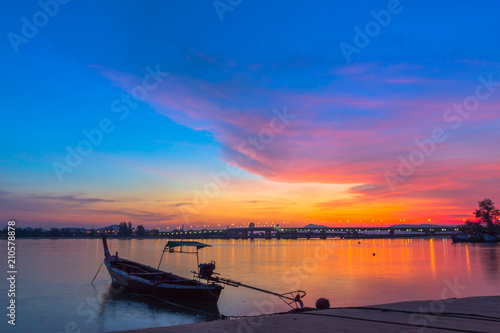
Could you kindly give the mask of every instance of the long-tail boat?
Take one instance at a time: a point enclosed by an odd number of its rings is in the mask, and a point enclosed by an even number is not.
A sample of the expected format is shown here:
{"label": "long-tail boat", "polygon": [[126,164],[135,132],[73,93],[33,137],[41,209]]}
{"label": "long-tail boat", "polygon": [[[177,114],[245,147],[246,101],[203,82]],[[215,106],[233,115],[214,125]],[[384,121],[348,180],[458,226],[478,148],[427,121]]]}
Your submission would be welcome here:
{"label": "long-tail boat", "polygon": [[[119,258],[118,253],[115,255],[110,255],[105,234],[102,238],[105,256],[104,263],[111,277],[112,281],[126,288],[131,291],[143,294],[148,294],[159,298],[176,299],[186,301],[209,303],[217,303],[221,292],[223,288],[220,284],[213,282],[204,283],[198,279],[190,279],[160,270],[161,259],[157,269],[156,268],[132,261],[127,259]],[[199,249],[211,246],[206,244],[195,242],[181,241],[175,242],[169,241],[165,247],[162,257],[166,250],[173,253],[175,248],[180,248],[179,252],[188,253],[194,253],[198,254]],[[196,251],[187,252],[182,250],[182,247],[195,247]]]}

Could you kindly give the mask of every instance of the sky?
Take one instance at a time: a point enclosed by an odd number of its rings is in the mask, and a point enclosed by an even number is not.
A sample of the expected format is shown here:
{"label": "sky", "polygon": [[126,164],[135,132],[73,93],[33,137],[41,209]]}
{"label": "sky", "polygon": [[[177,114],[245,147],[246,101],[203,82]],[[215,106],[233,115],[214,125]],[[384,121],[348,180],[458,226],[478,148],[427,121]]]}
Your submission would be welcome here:
{"label": "sky", "polygon": [[377,226],[404,223],[457,224],[470,217],[478,202],[487,196],[500,205],[500,64],[498,15],[500,3],[493,1],[288,1],[132,1],[41,0],[8,2],[0,15],[1,46],[0,153],[0,220],[16,219],[19,226],[45,227],[102,226],[128,221],[154,228],[200,225],[220,226],[262,223],[301,226],[311,223],[333,226]]}

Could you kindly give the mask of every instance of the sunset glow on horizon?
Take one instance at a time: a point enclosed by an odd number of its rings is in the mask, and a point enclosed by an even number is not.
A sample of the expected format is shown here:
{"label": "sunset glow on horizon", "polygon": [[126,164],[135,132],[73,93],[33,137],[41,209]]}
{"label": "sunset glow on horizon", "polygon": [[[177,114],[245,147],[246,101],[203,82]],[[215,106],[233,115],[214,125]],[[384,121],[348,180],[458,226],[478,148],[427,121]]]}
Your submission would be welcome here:
{"label": "sunset glow on horizon", "polygon": [[[401,10],[363,47],[348,57],[339,45],[356,43],[356,27],[365,27],[387,3],[333,3],[321,1],[314,5],[287,3],[287,18],[277,26],[282,3],[244,2],[220,21],[210,2],[202,4],[207,10],[189,10],[181,3],[111,3],[70,2],[33,37],[13,50],[11,41],[4,41],[1,108],[6,121],[1,122],[0,219],[17,221],[20,227],[101,227],[125,221],[161,229],[207,225],[211,228],[264,223],[301,227],[307,224],[374,227],[401,224],[459,224],[471,218],[478,201],[488,197],[500,206],[500,55],[498,51],[498,11],[481,9],[482,4],[401,1]],[[4,24],[22,31],[22,17],[40,10],[37,3],[5,4],[13,12]],[[480,24],[467,18],[483,16]]]}

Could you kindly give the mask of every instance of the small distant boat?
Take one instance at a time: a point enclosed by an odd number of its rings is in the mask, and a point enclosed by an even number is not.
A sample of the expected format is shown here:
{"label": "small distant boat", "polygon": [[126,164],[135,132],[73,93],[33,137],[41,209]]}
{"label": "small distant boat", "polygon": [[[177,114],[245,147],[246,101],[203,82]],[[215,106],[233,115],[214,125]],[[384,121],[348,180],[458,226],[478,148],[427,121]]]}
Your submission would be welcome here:
{"label": "small distant boat", "polygon": [[498,236],[494,234],[484,234],[483,237],[485,242],[499,242],[500,240]]}
{"label": "small distant boat", "polygon": [[[143,294],[148,294],[159,298],[208,303],[217,303],[221,292],[223,288],[219,283],[210,282],[204,283],[197,279],[190,279],[159,270],[160,263],[156,269],[152,267],[118,257],[118,252],[115,256],[110,255],[105,234],[102,238],[105,256],[104,263],[111,277],[112,281],[122,286],[131,291]],[[199,249],[211,246],[200,242],[177,241],[178,242],[169,241],[165,247],[162,257],[166,250],[173,253],[175,248],[179,247],[182,254],[182,247],[195,247],[197,252],[183,252],[186,253],[194,253],[198,254]]]}
{"label": "small distant boat", "polygon": [[453,242],[468,242],[470,241],[469,238],[470,235],[468,234],[452,234],[451,237]]}
{"label": "small distant boat", "polygon": [[472,234],[463,233],[459,234],[455,234],[451,235],[452,241],[455,242],[471,242],[475,243],[486,242],[499,242],[500,239],[499,239],[497,235],[493,234]]}

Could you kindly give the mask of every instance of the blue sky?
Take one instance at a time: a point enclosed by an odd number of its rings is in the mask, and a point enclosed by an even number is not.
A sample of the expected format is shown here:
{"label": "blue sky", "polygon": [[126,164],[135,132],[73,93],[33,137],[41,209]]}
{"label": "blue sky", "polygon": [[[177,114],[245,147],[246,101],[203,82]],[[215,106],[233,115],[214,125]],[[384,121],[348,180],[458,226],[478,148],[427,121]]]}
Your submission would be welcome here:
{"label": "blue sky", "polygon": [[[4,121],[0,122],[0,190],[2,218],[15,218],[32,225],[82,224],[91,213],[92,223],[101,224],[126,219],[158,226],[182,224],[186,217],[170,209],[193,201],[193,189],[202,188],[210,179],[207,175],[237,162],[242,172],[202,211],[192,215],[190,221],[243,220],[256,208],[239,195],[260,198],[259,188],[274,188],[280,184],[332,185],[331,197],[319,193],[315,202],[305,201],[301,214],[282,202],[288,202],[286,195],[259,200],[272,206],[261,206],[254,219],[280,219],[279,211],[297,223],[327,219],[333,221],[355,214],[366,220],[367,213],[355,206],[360,199],[378,214],[397,221],[399,215],[408,214],[422,197],[440,203],[435,214],[447,220],[469,211],[482,196],[495,196],[499,179],[494,167],[499,155],[492,147],[497,143],[499,94],[493,93],[438,152],[395,191],[384,190],[384,171],[398,168],[398,155],[408,155],[414,148],[414,140],[428,137],[435,126],[443,126],[443,112],[475,91],[479,75],[500,81],[498,1],[400,1],[398,14],[391,15],[390,23],[348,62],[339,46],[343,42],[354,45],[355,27],[363,29],[373,18],[371,11],[386,10],[392,1],[315,2],[245,1],[224,13],[221,21],[211,1],[73,1],[58,5],[58,12],[15,52],[8,33],[22,36],[23,16],[31,22],[42,9],[36,1],[15,1],[5,5],[0,26],[4,36],[0,53],[2,68],[0,108]],[[239,142],[261,129],[273,115],[271,109],[287,106],[298,118],[278,136],[248,164],[236,150]],[[82,130],[91,130],[108,117],[116,127],[61,183],[53,170],[53,162],[65,163],[67,145],[74,147],[83,139]],[[148,70],[157,67],[170,75],[122,121],[112,110],[112,102],[141,82]],[[47,206],[61,207],[59,198],[75,195],[74,210],[48,211]],[[90,207],[83,198],[115,200],[106,207]],[[231,198],[238,199],[227,214],[219,213]],[[154,200],[166,200],[170,206],[155,209]],[[363,183],[377,193],[355,192]],[[397,207],[382,204],[389,199],[398,202]],[[479,184],[487,184],[482,192],[474,189]],[[326,202],[330,210],[317,212]],[[136,211],[148,211],[144,220]],[[457,168],[470,173],[455,174]],[[121,208],[130,213],[116,214]],[[27,212],[23,207],[38,207]],[[422,219],[425,213],[414,213]]]}

